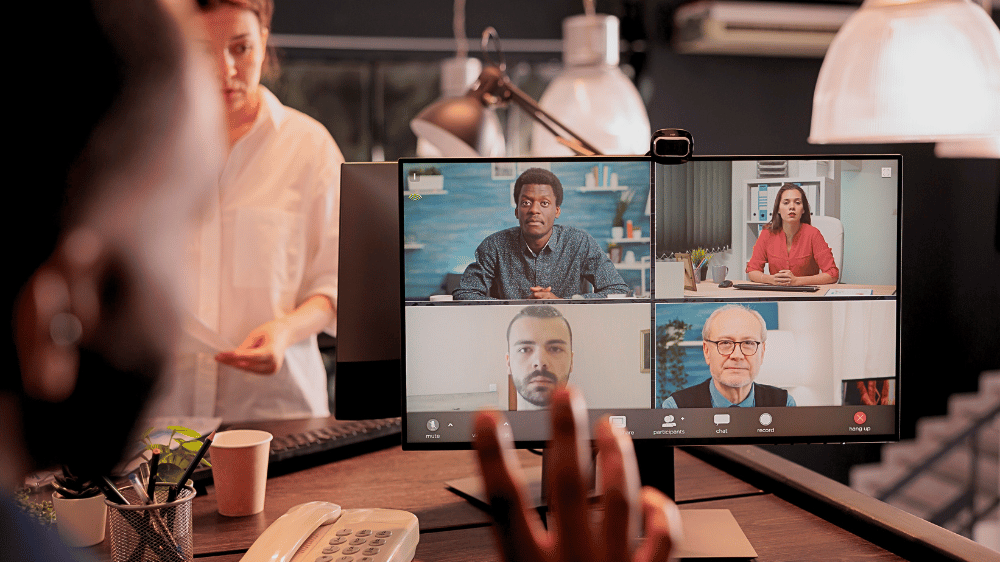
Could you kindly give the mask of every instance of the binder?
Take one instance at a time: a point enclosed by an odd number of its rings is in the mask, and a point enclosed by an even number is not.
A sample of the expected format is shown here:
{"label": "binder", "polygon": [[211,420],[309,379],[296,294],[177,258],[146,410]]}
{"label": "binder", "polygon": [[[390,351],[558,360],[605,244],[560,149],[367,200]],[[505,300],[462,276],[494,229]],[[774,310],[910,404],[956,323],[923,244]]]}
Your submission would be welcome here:
{"label": "binder", "polygon": [[768,192],[768,184],[762,184],[758,186],[758,220],[761,222],[767,222],[769,210],[768,205],[769,201]]}

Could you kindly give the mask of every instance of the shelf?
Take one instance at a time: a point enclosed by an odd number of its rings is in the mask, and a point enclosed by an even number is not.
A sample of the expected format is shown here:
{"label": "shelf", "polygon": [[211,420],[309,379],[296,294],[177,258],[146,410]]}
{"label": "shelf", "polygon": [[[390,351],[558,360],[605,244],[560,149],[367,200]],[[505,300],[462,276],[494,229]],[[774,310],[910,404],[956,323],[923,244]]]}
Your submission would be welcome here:
{"label": "shelf", "polygon": [[647,244],[651,241],[649,237],[643,237],[639,238],[609,238],[606,240],[610,243],[619,244]]}
{"label": "shelf", "polygon": [[605,193],[626,191],[629,186],[620,185],[616,186],[584,186],[570,187],[568,189],[586,193]]}
{"label": "shelf", "polygon": [[449,191],[441,189],[442,190],[404,190],[403,193],[404,196],[408,196],[412,194],[417,194],[421,196],[430,195],[440,195],[447,194]]}
{"label": "shelf", "polygon": [[637,261],[632,263],[628,263],[622,262],[613,264],[616,269],[623,270],[641,271],[643,270],[650,269],[650,262],[646,261]]}

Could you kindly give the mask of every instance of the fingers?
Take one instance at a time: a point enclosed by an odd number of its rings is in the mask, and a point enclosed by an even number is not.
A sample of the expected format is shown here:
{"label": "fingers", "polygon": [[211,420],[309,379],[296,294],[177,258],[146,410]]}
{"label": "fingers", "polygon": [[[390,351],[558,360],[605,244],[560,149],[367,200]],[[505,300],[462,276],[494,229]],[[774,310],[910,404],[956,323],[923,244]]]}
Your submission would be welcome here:
{"label": "fingers", "polygon": [[602,500],[604,517],[602,525],[602,535],[598,546],[604,549],[603,560],[615,560],[621,558],[622,553],[629,552],[631,540],[639,537],[639,506],[634,500],[639,497],[639,475],[634,451],[631,440],[623,431],[612,428],[607,419],[603,419],[597,424],[596,435],[599,462],[601,468],[603,496]]}
{"label": "fingers", "polygon": [[643,487],[641,494],[642,510],[645,523],[645,537],[634,558],[635,562],[664,562],[668,560],[672,550],[680,540],[682,536],[679,511],[673,502],[657,489],[650,487]]}
{"label": "fingers", "polygon": [[502,417],[498,412],[486,411],[479,414],[476,420],[474,442],[500,548],[504,553],[504,559],[510,561],[538,561],[543,559],[542,549],[549,546],[545,532],[537,515],[528,503],[523,474],[512,450],[509,431],[501,432]]}
{"label": "fingers", "polygon": [[549,444],[547,473],[542,476],[547,479],[550,511],[553,515],[553,522],[556,539],[563,560],[586,560],[593,556],[594,549],[591,544],[588,502],[588,495],[591,451],[586,407],[579,392],[572,388],[556,391],[552,401],[552,439]]}

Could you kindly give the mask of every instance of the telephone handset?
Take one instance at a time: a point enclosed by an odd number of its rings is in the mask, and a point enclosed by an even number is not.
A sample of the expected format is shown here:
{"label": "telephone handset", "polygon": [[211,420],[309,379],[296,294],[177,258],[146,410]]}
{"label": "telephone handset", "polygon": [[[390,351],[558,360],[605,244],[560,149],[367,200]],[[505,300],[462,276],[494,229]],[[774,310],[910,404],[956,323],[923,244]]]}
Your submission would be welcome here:
{"label": "telephone handset", "polygon": [[316,501],[295,506],[279,518],[264,531],[242,558],[240,562],[329,562],[352,559],[358,562],[408,562],[413,559],[419,538],[418,520],[414,514],[405,511],[384,509],[342,509],[337,504]]}

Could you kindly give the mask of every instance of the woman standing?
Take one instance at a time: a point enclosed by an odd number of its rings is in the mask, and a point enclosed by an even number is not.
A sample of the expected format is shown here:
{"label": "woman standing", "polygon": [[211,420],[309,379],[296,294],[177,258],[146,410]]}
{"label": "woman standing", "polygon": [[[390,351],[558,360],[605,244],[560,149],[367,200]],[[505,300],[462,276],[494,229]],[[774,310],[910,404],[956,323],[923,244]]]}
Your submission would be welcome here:
{"label": "woman standing", "polygon": [[[772,212],[772,220],[761,232],[754,246],[752,255],[746,267],[748,278],[753,282],[787,286],[837,283],[839,271],[835,263],[831,249],[818,229],[811,225],[811,211],[804,191],[795,184],[785,183],[778,190]],[[764,264],[768,264],[771,274],[764,274]]]}
{"label": "woman standing", "polygon": [[259,82],[267,57],[266,49],[274,0],[200,0],[201,17],[210,51],[217,64],[228,126],[230,152],[216,192],[205,205],[201,229],[189,245],[192,257],[186,341],[178,358],[176,373],[155,411],[161,415],[221,416],[225,421],[329,416],[326,372],[315,341],[318,331],[335,332],[338,250],[339,174],[343,156],[327,130],[317,121],[283,104]]}

